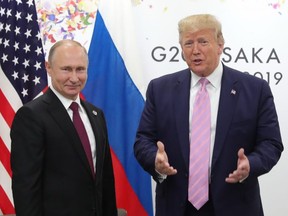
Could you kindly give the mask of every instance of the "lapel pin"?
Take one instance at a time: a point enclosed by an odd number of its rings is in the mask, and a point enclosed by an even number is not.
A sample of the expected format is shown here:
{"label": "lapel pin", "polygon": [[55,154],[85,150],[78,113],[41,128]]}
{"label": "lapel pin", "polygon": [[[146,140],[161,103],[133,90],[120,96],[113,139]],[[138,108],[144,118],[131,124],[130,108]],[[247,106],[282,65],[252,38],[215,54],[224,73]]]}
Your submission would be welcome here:
{"label": "lapel pin", "polygon": [[231,92],[231,94],[236,95],[236,90],[232,89]]}
{"label": "lapel pin", "polygon": [[93,110],[92,112],[96,117],[97,115],[97,111]]}

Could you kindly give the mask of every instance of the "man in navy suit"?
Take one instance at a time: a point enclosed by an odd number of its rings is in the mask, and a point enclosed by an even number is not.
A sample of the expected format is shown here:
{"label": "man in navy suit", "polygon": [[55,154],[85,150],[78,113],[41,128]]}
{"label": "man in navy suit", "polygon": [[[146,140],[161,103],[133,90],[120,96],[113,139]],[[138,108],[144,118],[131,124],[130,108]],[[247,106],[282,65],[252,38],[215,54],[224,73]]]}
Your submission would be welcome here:
{"label": "man in navy suit", "polygon": [[[84,47],[76,41],[68,40],[62,40],[54,44],[50,50],[48,61],[45,65],[52,84],[45,94],[26,104],[17,111],[11,129],[11,164],[13,173],[12,180],[12,188],[16,214],[20,216],[80,216],[117,216],[113,168],[105,119],[102,110],[79,98],[79,94],[84,87],[87,79],[88,56]],[[90,166],[81,141],[83,135],[79,136],[72,122],[72,111],[69,107],[72,102],[78,103],[80,115],[87,133],[92,155],[92,162]]]}
{"label": "man in navy suit", "polygon": [[[178,25],[180,43],[184,57],[189,68],[184,70],[155,79],[150,82],[147,91],[146,102],[139,125],[134,146],[134,153],[141,166],[152,176],[157,183],[156,192],[156,216],[263,216],[258,177],[269,172],[278,161],[283,150],[278,120],[272,94],[268,83],[263,80],[228,67],[222,64],[220,60],[224,45],[224,41],[220,23],[214,16],[206,14],[188,16],[181,20]],[[198,211],[188,200],[188,188],[189,170],[190,140],[193,105],[196,93],[200,87],[199,81],[204,76],[209,82],[206,87],[209,94],[211,107],[210,148],[209,168],[207,166],[208,177],[209,199]]]}

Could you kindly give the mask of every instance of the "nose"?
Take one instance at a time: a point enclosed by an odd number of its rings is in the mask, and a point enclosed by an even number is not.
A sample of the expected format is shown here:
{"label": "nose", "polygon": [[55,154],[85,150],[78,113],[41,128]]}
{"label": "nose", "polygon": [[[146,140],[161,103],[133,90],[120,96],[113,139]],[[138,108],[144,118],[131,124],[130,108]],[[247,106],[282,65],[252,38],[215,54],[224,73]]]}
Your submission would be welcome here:
{"label": "nose", "polygon": [[198,43],[194,43],[192,50],[193,49],[192,51],[194,55],[200,54],[199,53],[199,49],[198,45],[199,47]]}
{"label": "nose", "polygon": [[76,70],[72,70],[74,71],[71,71],[70,76],[70,81],[75,83],[76,82],[79,80]]}

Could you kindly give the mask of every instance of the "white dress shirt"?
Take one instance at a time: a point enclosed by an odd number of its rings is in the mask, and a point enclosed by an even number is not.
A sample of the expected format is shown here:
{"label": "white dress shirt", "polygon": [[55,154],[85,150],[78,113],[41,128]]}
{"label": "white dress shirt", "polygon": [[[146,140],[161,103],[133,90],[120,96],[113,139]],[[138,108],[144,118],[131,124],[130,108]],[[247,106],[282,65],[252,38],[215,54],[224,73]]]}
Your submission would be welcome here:
{"label": "white dress shirt", "polygon": [[[217,118],[219,102],[221,87],[221,82],[223,71],[223,66],[221,62],[220,62],[217,68],[207,77],[206,78],[211,82],[206,85],[206,88],[208,92],[210,100],[211,112],[211,134],[210,155],[210,160],[209,169],[211,172],[211,167],[212,157],[215,139],[216,127]],[[197,93],[200,88],[200,83],[198,82],[201,78],[191,71],[192,77],[191,77],[190,98],[190,107],[189,126],[190,124],[189,131],[189,138],[191,134],[191,126],[193,110],[193,106],[195,98]]]}
{"label": "white dress shirt", "polygon": [[81,106],[79,95],[78,96],[76,100],[74,101],[66,98],[62,95],[51,85],[50,87],[51,89],[55,94],[61,102],[67,111],[72,121],[73,116],[73,112],[72,111],[69,107],[70,106],[72,102],[77,102],[77,103],[79,106],[79,113],[82,120],[85,128],[87,132],[88,137],[90,144],[92,155],[93,162],[94,166],[94,170],[96,171],[96,142],[93,130],[85,109]]}

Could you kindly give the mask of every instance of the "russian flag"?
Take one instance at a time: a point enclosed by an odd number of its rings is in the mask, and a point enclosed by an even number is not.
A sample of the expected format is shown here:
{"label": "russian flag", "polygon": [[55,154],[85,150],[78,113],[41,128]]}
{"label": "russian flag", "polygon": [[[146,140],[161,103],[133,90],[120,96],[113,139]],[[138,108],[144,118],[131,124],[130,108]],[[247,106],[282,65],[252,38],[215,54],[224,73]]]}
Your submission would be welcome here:
{"label": "russian flag", "polygon": [[153,216],[153,210],[151,184],[151,178],[140,166],[134,157],[133,148],[136,132],[140,118],[144,105],[144,100],[141,91],[144,87],[141,81],[141,68],[137,56],[137,44],[135,40],[132,20],[131,1],[123,0],[105,0],[100,1],[93,33],[89,50],[89,61],[88,78],[86,86],[82,93],[86,99],[102,109],[106,118],[113,161],[116,187],[117,208],[126,208],[128,215],[147,216]]}

